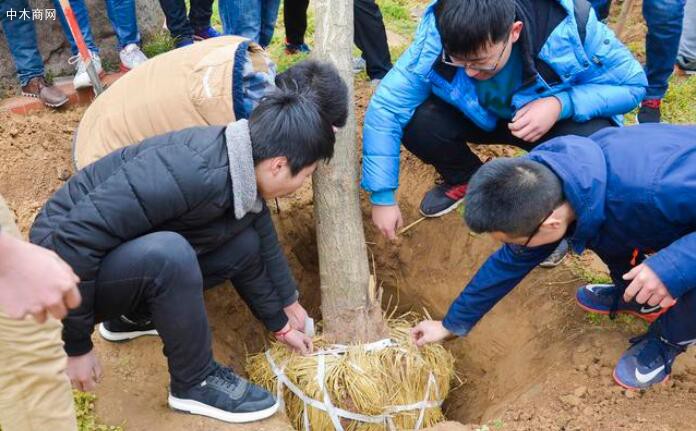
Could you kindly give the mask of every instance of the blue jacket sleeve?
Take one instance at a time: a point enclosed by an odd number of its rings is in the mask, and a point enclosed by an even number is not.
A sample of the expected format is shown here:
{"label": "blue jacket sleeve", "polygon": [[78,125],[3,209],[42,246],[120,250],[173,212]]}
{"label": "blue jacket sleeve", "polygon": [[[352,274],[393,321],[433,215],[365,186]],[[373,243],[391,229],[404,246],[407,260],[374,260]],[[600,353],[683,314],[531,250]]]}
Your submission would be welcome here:
{"label": "blue jacket sleeve", "polygon": [[696,288],[696,232],[692,232],[676,241],[647,260],[646,263],[658,276],[665,285],[670,293],[675,298],[680,297],[692,289]]}
{"label": "blue jacket sleeve", "polygon": [[692,167],[696,166],[696,150],[692,144],[693,140],[696,136],[696,127],[684,127],[679,131],[684,144],[679,146],[685,150],[672,157],[672,163],[664,167],[663,172],[652,191],[653,204],[670,222],[684,232],[684,235],[646,260],[646,264],[655,272],[674,298],[680,297],[691,290],[696,289],[696,203],[696,170]]}
{"label": "blue jacket sleeve", "polygon": [[609,117],[626,113],[635,108],[642,100],[646,93],[647,79],[642,67],[629,50],[616,37],[611,29],[597,20],[595,13],[591,11],[587,26],[587,30],[584,48],[590,63],[589,69],[578,75],[578,83],[571,87],[569,94],[574,109],[573,120],[580,122],[585,122],[593,118],[602,117]]}
{"label": "blue jacket sleeve", "polygon": [[431,14],[426,16],[420,26],[414,42],[400,58],[391,70],[380,83],[370,103],[365,117],[363,129],[363,158],[361,186],[371,194],[371,203],[379,205],[392,205],[396,203],[395,192],[398,186],[400,146],[403,130],[412,117],[415,109],[426,100],[432,91],[427,75],[433,63],[428,61],[440,49],[430,45],[435,43],[431,34],[434,30],[434,18]]}
{"label": "blue jacket sleeve", "polygon": [[443,321],[443,325],[451,332],[459,336],[466,335],[481,318],[501,299],[508,293],[530,272],[539,264],[550,255],[558,243],[531,248],[506,244],[491,256],[485,262],[467,286],[450,307]]}

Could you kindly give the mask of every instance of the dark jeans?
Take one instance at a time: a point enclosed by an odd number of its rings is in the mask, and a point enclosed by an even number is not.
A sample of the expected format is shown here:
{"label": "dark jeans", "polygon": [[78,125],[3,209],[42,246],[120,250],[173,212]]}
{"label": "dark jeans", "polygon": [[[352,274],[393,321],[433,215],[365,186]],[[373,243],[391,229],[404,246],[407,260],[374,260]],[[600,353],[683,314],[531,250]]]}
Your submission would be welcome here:
{"label": "dark jeans", "polygon": [[[682,30],[684,15],[685,0],[643,0],[643,15],[647,25],[646,45],[646,62],[645,69],[648,80],[646,99],[659,99],[664,96],[668,88],[668,80],[672,73],[679,47]],[[608,16],[612,0],[591,0],[599,18],[603,20]]]}
{"label": "dark jeans", "polygon": [[[368,76],[372,79],[382,79],[392,66],[383,18],[378,5],[372,0],[354,0],[354,42],[362,52],[362,56],[366,62]],[[307,8],[309,4],[309,0],[286,0],[284,4],[284,20],[287,43],[298,45],[304,43],[304,37],[307,27]]]}
{"label": "dark jeans", "polygon": [[435,96],[431,97],[418,107],[413,117],[404,130],[402,141],[404,146],[425,163],[433,165],[446,183],[454,184],[466,183],[483,162],[470,150],[467,143],[482,144],[503,144],[512,145],[528,150],[552,138],[567,135],[588,136],[603,128],[614,125],[609,119],[600,118],[581,123],[570,120],[559,121],[549,132],[536,142],[530,143],[513,136],[509,130],[506,121],[501,120],[494,131],[488,132],[479,128],[455,107]]}
{"label": "dark jeans", "polygon": [[286,34],[286,42],[295,45],[300,45],[304,43],[304,38],[307,28],[307,11],[309,4],[309,0],[285,0],[283,6],[283,15]]}
{"label": "dark jeans", "polygon": [[162,9],[166,18],[166,23],[172,37],[176,39],[188,39],[192,38],[195,31],[199,29],[208,27],[211,21],[213,0],[191,0],[190,5],[190,10],[187,18],[186,5],[185,0],[159,0]]}
{"label": "dark jeans", "polygon": [[686,346],[696,344],[696,288],[677,299],[677,303],[651,325],[651,330],[655,330],[664,338],[673,343]]}
{"label": "dark jeans", "polygon": [[213,369],[211,334],[204,304],[203,291],[230,279],[239,292],[253,290],[255,285],[269,282],[260,253],[260,241],[257,231],[250,227],[209,253],[198,256],[187,240],[179,234],[171,232],[155,232],[124,243],[106,256],[102,263],[96,283],[95,314],[97,322],[116,318],[123,314],[133,315],[149,313],[162,339],[171,377],[171,385],[174,390],[182,390],[201,382]]}

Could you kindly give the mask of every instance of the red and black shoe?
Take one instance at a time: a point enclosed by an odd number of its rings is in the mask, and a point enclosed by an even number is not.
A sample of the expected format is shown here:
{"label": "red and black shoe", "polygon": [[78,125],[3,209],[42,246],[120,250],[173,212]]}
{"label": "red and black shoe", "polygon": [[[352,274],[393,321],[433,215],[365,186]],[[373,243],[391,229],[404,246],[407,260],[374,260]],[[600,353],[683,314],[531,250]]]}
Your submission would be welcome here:
{"label": "red and black shoe", "polygon": [[425,194],[420,206],[420,211],[423,216],[428,217],[438,217],[448,213],[457,208],[458,205],[463,202],[467,189],[467,183],[452,185],[454,184],[442,183],[437,185]]}
{"label": "red and black shoe", "polygon": [[637,116],[637,120],[639,124],[654,123],[661,123],[661,99],[649,99],[642,102]]}

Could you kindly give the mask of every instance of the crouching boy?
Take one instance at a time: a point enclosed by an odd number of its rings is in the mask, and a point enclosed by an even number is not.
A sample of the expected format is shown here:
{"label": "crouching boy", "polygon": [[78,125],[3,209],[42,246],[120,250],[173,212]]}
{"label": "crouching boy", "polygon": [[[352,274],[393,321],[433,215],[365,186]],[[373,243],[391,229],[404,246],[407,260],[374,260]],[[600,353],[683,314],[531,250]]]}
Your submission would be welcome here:
{"label": "crouching boy", "polygon": [[565,238],[577,253],[587,248],[593,250],[609,267],[614,284],[582,286],[577,293],[578,305],[587,310],[602,313],[630,313],[652,322],[647,333],[631,340],[632,345],[620,358],[614,371],[614,380],[627,389],[644,389],[668,379],[674,359],[696,340],[696,126],[641,125],[633,127],[605,129],[587,138],[572,136],[557,138],[535,149],[526,157],[496,160],[482,166],[472,178],[466,199],[466,222],[474,232],[487,232],[506,244],[486,261],[450,308],[443,321],[424,321],[411,331],[418,345],[440,340],[451,334],[465,336],[484,314],[509,292]]}
{"label": "crouching boy", "polygon": [[256,316],[281,341],[303,354],[312,351],[312,341],[298,329],[304,326],[305,311],[298,302],[298,292],[263,199],[286,195],[298,189],[313,172],[318,162],[332,158],[335,138],[331,124],[322,118],[311,95],[278,90],[265,98],[247,119],[224,126],[197,127],[150,138],[137,145],[121,148],[78,172],[45,204],[30,232],[31,241],[53,250],[72,266],[81,279],[82,305],[65,318],[63,336],[69,360],[68,373],[74,386],[87,391],[93,388],[101,370],[90,337],[97,322],[107,322],[101,333],[110,339],[129,339],[156,330],[162,339],[170,373],[169,404],[172,408],[231,422],[243,422],[262,419],[273,414],[278,406],[273,396],[214,360],[202,291],[229,279]]}

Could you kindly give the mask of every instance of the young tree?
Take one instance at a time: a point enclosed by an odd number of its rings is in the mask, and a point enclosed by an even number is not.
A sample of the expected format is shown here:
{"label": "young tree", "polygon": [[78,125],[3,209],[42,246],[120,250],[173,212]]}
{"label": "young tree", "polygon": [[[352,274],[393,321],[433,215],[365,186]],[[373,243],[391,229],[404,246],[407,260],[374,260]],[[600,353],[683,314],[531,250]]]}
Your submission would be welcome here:
{"label": "young tree", "polygon": [[315,0],[316,12],[316,23],[314,55],[323,60],[330,61],[336,66],[349,87],[349,118],[346,126],[338,132],[334,156],[330,164],[321,164],[313,178],[315,215],[317,222],[317,236],[319,257],[324,334],[330,340],[337,343],[368,342],[382,338],[386,333],[381,307],[371,280],[359,201],[358,174],[358,147],[356,141],[356,127],[353,104],[352,48],[353,44],[353,0]]}

